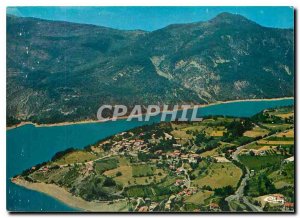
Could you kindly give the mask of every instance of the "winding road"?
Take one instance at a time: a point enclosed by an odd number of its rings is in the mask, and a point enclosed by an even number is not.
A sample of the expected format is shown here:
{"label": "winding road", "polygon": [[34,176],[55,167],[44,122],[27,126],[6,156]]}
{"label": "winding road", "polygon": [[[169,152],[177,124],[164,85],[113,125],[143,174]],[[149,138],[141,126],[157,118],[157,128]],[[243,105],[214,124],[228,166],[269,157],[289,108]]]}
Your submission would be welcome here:
{"label": "winding road", "polygon": [[[244,177],[241,181],[240,185],[236,191],[234,195],[231,195],[225,198],[225,199],[228,203],[231,212],[232,211],[236,211],[231,207],[230,202],[234,200],[243,203],[249,207],[253,212],[263,212],[262,208],[259,207],[251,203],[244,195],[244,190],[250,177],[250,171],[248,167],[246,165],[246,173]],[[238,155],[242,149],[246,148],[245,147],[254,142],[250,142],[250,143],[240,146],[237,149],[232,155],[232,159],[241,163],[239,159],[238,160]],[[265,136],[268,137],[270,136]]]}
{"label": "winding road", "polygon": [[[244,190],[250,177],[250,171],[248,167],[244,165],[246,169],[246,173],[234,195],[231,195],[225,198],[225,199],[228,203],[231,212],[232,211],[236,211],[231,207],[230,203],[231,201],[236,200],[244,204],[250,208],[253,212],[263,212],[262,208],[251,203],[244,195]],[[241,163],[239,159],[238,160],[238,155],[242,149],[246,148],[245,147],[254,142],[250,142],[250,143],[240,146],[237,149],[232,155],[232,159]],[[262,139],[266,138],[271,137],[277,134],[278,133],[274,133],[274,134],[263,137]]]}

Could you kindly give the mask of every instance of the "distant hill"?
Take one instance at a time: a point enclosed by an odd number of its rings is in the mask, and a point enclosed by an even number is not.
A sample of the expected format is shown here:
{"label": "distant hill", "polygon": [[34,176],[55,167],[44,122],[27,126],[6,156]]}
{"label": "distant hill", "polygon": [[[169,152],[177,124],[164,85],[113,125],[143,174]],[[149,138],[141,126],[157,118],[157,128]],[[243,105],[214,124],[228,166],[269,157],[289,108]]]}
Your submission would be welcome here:
{"label": "distant hill", "polygon": [[219,100],[232,100],[237,99],[282,97],[294,95],[294,33],[292,29],[280,29],[263,27],[241,16],[228,13],[222,13],[213,19],[206,22],[199,22],[187,24],[176,24],[151,32],[137,30],[131,31],[125,31],[91,25],[44,20],[33,18],[24,18],[7,15],[7,124],[11,125],[21,121],[30,121],[40,123],[51,123],[67,121],[77,121],[85,119],[96,119],[96,112],[101,104],[124,104],[130,106],[137,104],[158,104],[207,103]]}

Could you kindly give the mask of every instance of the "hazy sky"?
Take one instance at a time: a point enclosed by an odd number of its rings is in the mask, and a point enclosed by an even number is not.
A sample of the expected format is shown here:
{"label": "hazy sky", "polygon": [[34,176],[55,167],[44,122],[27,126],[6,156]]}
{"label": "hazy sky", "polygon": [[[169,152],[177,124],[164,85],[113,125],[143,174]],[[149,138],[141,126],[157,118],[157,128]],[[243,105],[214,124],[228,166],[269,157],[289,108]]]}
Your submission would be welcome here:
{"label": "hazy sky", "polygon": [[293,8],[289,7],[7,7],[7,13],[19,16],[41,18],[51,20],[59,20],[82,23],[92,24],[126,30],[139,29],[150,31],[165,27],[170,24],[179,23],[185,23],[208,20],[214,17],[221,12],[225,12],[238,13],[264,26],[283,28],[293,28],[294,22],[294,15]]}

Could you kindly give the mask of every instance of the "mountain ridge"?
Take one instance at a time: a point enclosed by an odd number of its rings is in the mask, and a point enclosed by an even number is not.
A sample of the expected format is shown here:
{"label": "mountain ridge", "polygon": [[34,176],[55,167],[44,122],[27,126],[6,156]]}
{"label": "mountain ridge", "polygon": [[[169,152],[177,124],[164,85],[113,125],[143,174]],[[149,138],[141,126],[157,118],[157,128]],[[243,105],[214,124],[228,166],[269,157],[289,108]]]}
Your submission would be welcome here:
{"label": "mountain ridge", "polygon": [[295,28],[289,28],[271,27],[265,26],[258,23],[242,15],[228,12],[223,12],[210,19],[198,21],[185,23],[175,23],[169,24],[164,27],[150,31],[141,29],[122,29],[106,26],[94,24],[85,23],[75,22],[60,20],[52,20],[43,18],[31,17],[26,17],[9,14],[5,15],[8,17],[31,19],[42,21],[59,22],[63,23],[72,24],[85,25],[99,27],[106,28],[114,30],[127,31],[138,31],[142,32],[149,33],[162,29],[172,26],[186,25],[190,25],[204,23],[219,18],[228,18],[236,16],[251,22],[255,24],[264,28],[273,29],[289,30],[293,30]]}
{"label": "mountain ridge", "polygon": [[240,15],[235,15],[228,13],[224,13],[208,21],[185,24],[175,24],[151,32],[120,30],[93,25],[72,23],[61,21],[49,21],[36,18],[23,18],[7,16],[7,115],[8,125],[23,121],[31,121],[37,123],[50,123],[94,119],[98,107],[102,104],[124,104],[131,107],[136,104],[148,105],[155,104],[211,103],[216,101],[252,98],[269,98],[293,96],[294,68],[293,54],[294,50],[293,30],[264,27]]}

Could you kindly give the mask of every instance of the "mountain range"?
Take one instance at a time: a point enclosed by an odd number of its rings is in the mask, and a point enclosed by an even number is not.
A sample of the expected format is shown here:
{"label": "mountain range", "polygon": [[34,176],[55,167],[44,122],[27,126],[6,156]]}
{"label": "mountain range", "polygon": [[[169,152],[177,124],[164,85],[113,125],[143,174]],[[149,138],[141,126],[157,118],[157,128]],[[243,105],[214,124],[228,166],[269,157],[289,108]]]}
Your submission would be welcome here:
{"label": "mountain range", "polygon": [[209,21],[184,24],[174,24],[158,30],[150,32],[139,30],[120,30],[98,26],[7,15],[7,126],[13,125],[23,121],[30,121],[36,123],[52,123],[96,119],[97,109],[104,104],[123,104],[132,107],[137,104],[146,106],[150,104],[201,104],[221,101],[243,99],[289,97],[294,95],[294,30],[264,27],[240,15],[226,13],[222,13]]}

